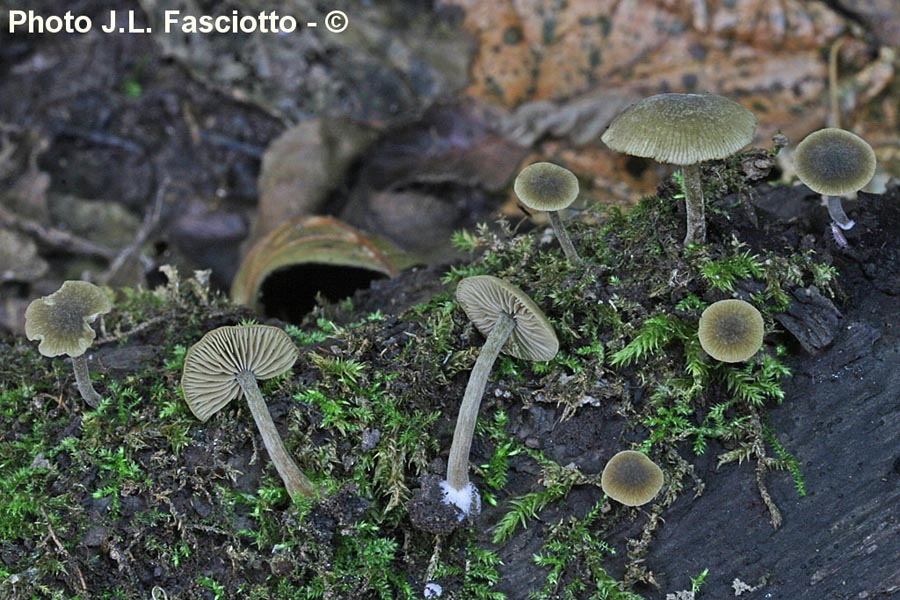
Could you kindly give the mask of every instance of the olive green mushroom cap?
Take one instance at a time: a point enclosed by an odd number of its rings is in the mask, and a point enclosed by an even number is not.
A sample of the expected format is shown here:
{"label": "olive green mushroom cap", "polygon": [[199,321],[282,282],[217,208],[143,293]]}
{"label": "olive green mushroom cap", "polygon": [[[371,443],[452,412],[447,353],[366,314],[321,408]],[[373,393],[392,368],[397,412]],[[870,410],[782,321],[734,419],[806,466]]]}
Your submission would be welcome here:
{"label": "olive green mushroom cap", "polygon": [[873,178],[876,168],[876,156],[871,146],[864,140],[851,132],[836,128],[825,128],[808,135],[796,148],[794,159],[797,174],[801,181],[814,191],[820,194],[839,196],[857,191],[865,186]]}
{"label": "olive green mushroom cap", "polygon": [[558,353],[559,343],[552,325],[537,305],[520,289],[496,277],[484,275],[465,278],[459,282],[456,293],[457,299],[468,317],[483,335],[488,336],[497,322],[500,315],[504,313],[515,319],[516,325],[503,349],[504,352],[515,357],[535,361],[549,361]]}
{"label": "olive green mushroom cap", "polygon": [[749,303],[738,299],[728,299],[714,303],[705,309],[701,316],[698,332],[699,341],[704,351],[716,360],[729,363],[745,361],[757,353],[762,346],[764,334],[764,321],[759,311]]}
{"label": "olive green mushroom cap", "polygon": [[195,416],[203,422],[243,393],[235,377],[239,372],[246,371],[252,372],[255,378],[262,380],[273,378],[289,370],[299,356],[299,350],[287,334],[279,328],[265,325],[248,325],[244,326],[224,326],[208,332],[186,354],[181,384],[186,402]]}
{"label": "olive green mushroom cap", "polygon": [[658,493],[662,487],[664,480],[662,470],[650,459],[643,453],[631,450],[626,450],[618,453],[609,460],[601,475],[601,486],[605,494],[611,498],[627,506],[639,506],[650,502]]}
{"label": "olive green mushroom cap", "polygon": [[670,93],[648,97],[629,106],[612,121],[600,139],[612,149],[629,155],[654,159],[660,162],[681,165],[690,165],[705,161],[727,158],[751,142],[756,128],[756,119],[753,113],[734,101],[714,94],[688,94]]}
{"label": "olive green mushroom cap", "polygon": [[514,191],[522,203],[531,209],[543,211],[557,211],[565,209],[573,203],[579,194],[579,184],[576,176],[566,168],[547,162],[539,162],[528,166],[519,173],[514,184]]}
{"label": "olive green mushroom cap", "polygon": [[65,281],[57,292],[32,301],[27,308],[25,314],[25,330],[28,340],[41,340],[37,350],[44,356],[52,357],[64,354],[74,358],[83,355],[94,339],[96,334],[90,325],[98,315],[108,313],[112,307],[110,300],[100,288],[90,283],[82,281]]}

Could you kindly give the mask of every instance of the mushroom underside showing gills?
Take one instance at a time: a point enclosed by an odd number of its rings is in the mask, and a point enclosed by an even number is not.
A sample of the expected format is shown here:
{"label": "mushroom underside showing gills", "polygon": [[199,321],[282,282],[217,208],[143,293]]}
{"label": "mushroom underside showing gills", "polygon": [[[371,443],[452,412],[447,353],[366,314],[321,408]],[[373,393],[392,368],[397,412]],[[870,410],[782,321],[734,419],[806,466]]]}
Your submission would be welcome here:
{"label": "mushroom underside showing gills", "polygon": [[207,333],[187,353],[182,379],[182,387],[186,401],[196,417],[204,422],[231,401],[243,395],[246,399],[267,451],[292,498],[296,496],[315,497],[316,489],[295,463],[287,451],[258,388],[256,380],[273,378],[289,370],[299,355],[299,351],[284,331],[278,328],[263,325],[221,327]]}
{"label": "mushroom underside showing gills", "polygon": [[520,289],[505,281],[492,276],[483,275],[464,278],[457,286],[456,298],[469,319],[487,339],[479,355],[469,379],[461,405],[448,461],[447,478],[441,483],[445,503],[455,505],[461,512],[460,519],[479,511],[477,488],[468,479],[468,461],[479,408],[492,366],[500,352],[528,360],[550,360],[558,353],[559,342],[550,322],[537,305]]}

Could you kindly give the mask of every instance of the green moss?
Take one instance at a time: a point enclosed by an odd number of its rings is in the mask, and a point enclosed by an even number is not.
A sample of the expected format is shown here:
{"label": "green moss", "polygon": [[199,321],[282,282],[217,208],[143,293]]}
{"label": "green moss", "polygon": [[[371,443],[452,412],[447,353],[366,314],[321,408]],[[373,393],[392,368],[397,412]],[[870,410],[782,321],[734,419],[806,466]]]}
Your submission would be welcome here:
{"label": "green moss", "polygon": [[533,558],[535,564],[546,569],[546,575],[541,589],[530,592],[529,597],[535,600],[547,600],[559,598],[570,600],[585,598],[592,600],[642,600],[641,596],[620,588],[620,582],[608,574],[604,566],[604,557],[615,554],[614,548],[602,540],[594,528],[602,520],[603,502],[597,502],[582,520],[572,517],[550,526],[541,549]]}
{"label": "green moss", "polygon": [[[71,393],[69,364],[40,357],[29,344],[0,344],[0,427],[11,434],[0,441],[0,541],[17,544],[26,539],[33,549],[0,573],[7,582],[14,574],[23,598],[85,595],[70,582],[76,570],[106,584],[110,553],[77,545],[89,531],[108,530],[107,545],[163,566],[166,578],[187,582],[168,597],[318,598],[323,597],[405,598],[419,596],[435,539],[409,528],[404,505],[420,476],[432,471],[455,415],[455,407],[482,340],[458,307],[451,290],[461,278],[477,274],[497,275],[524,289],[550,317],[562,345],[554,360],[535,364],[504,356],[497,364],[491,380],[511,398],[485,403],[478,427],[480,464],[473,470],[485,500],[502,511],[489,532],[462,531],[443,540],[449,548],[429,572],[462,597],[495,600],[502,565],[491,543],[503,543],[540,518],[547,522],[543,546],[534,561],[545,575],[533,598],[639,598],[627,587],[642,578],[641,561],[663,512],[689,484],[690,464],[682,455],[703,454],[715,441],[721,463],[753,459],[761,469],[787,469],[804,492],[799,463],[765,424],[765,408],[785,400],[783,349],[770,344],[757,360],[737,365],[716,364],[703,353],[695,336],[699,315],[712,301],[736,295],[747,297],[763,313],[769,334],[775,331],[774,315],[787,307],[792,287],[815,285],[830,296],[838,293],[835,270],[812,255],[753,251],[735,238],[681,252],[673,191],[646,198],[627,214],[594,208],[569,228],[586,266],[570,266],[554,241],[515,233],[508,223],[454,234],[454,244],[474,257],[443,275],[448,290],[398,316],[359,315],[340,325],[319,310],[308,322],[285,328],[302,350],[292,375],[262,383],[290,453],[324,492],[319,502],[291,503],[263,452],[245,406],[237,401],[203,424],[184,405],[179,385],[186,350],[210,328],[253,317],[209,291],[203,282],[169,273],[169,284],[158,290],[116,290],[116,309],[103,319],[105,342],[151,344],[159,351],[125,376],[96,375],[104,402],[87,412]],[[639,514],[606,509],[602,497],[584,517],[551,518],[576,486],[596,486],[596,476],[556,463],[508,432],[507,406],[542,401],[559,404],[561,420],[598,405],[621,427],[622,438],[634,440],[666,468],[669,488],[644,521],[641,537],[629,545],[626,583],[614,581],[603,566],[613,547],[605,536],[619,520]],[[743,186],[734,162],[716,166],[707,191],[714,197]],[[140,583],[126,572],[108,597],[145,600]],[[510,483],[512,467],[526,465],[541,473],[531,482]],[[220,555],[229,550],[222,572],[202,572],[203,557]],[[65,544],[66,554],[45,543],[50,527]],[[251,565],[271,565],[261,576]]]}

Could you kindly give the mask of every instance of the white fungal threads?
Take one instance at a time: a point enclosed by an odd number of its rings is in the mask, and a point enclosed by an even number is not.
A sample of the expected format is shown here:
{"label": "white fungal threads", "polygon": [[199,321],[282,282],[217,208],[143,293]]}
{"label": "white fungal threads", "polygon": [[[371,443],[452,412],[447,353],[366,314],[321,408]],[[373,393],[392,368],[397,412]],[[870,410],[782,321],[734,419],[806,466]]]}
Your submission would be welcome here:
{"label": "white fungal threads", "polygon": [[466,517],[479,514],[481,510],[481,502],[480,495],[475,485],[470,482],[461,489],[454,489],[446,479],[439,484],[443,493],[443,501],[445,504],[457,507],[461,512],[458,516],[458,520],[463,521]]}

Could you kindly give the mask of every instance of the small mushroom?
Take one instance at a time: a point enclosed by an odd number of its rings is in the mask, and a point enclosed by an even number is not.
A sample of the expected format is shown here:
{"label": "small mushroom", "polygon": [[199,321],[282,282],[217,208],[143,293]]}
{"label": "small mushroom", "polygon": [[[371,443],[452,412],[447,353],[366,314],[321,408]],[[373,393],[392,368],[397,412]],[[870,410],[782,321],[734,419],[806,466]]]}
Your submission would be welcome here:
{"label": "small mushroom", "polygon": [[700,162],[726,158],[750,143],[756,129],[756,119],[752,112],[732,100],[714,94],[682,94],[670,93],[648,97],[628,107],[614,119],[601,137],[602,141],[612,149],[629,155],[654,159],[660,162],[682,166],[687,223],[684,245],[705,242],[706,232]]}
{"label": "small mushroom", "polygon": [[626,450],[618,453],[611,458],[606,465],[601,475],[601,488],[607,496],[627,506],[640,506],[649,502],[656,496],[662,487],[664,480],[662,470],[649,458],[641,452],[630,450]]}
{"label": "small mushroom", "polygon": [[451,446],[447,469],[447,480],[442,483],[446,503],[456,505],[465,517],[479,511],[479,499],[477,489],[470,483],[468,475],[468,461],[479,408],[493,364],[501,352],[526,360],[545,361],[552,359],[558,351],[559,343],[552,326],[538,306],[521,290],[509,283],[492,276],[472,276],[459,281],[456,293],[457,299],[468,317],[480,332],[487,337],[471,373],[460,408]]}
{"label": "small mushroom", "polygon": [[44,356],[53,357],[65,354],[71,357],[77,386],[80,394],[87,404],[93,408],[99,406],[101,398],[91,383],[85,352],[95,338],[95,332],[90,325],[98,315],[108,313],[112,307],[110,300],[99,287],[85,281],[65,281],[57,292],[32,301],[25,311],[25,330],[28,340],[41,340],[37,350]]}
{"label": "small mushroom", "polygon": [[745,361],[757,353],[762,346],[764,334],[764,321],[759,311],[749,303],[738,299],[728,299],[713,303],[702,312],[699,325],[698,335],[701,346],[711,357],[722,362],[731,363]]}
{"label": "small mushroom", "polygon": [[522,203],[528,208],[546,212],[550,220],[551,225],[569,262],[574,265],[583,264],[570,238],[558,212],[570,206],[579,194],[578,180],[572,172],[560,166],[547,162],[537,162],[523,169],[517,177],[514,184],[514,191]]}
{"label": "small mushroom", "polygon": [[316,495],[315,488],[290,457],[276,428],[256,383],[257,379],[267,380],[289,371],[299,355],[299,351],[286,333],[279,328],[264,325],[222,326],[206,333],[186,354],[181,384],[186,402],[195,416],[203,422],[230,402],[243,394],[247,401],[267,451],[292,498],[298,496],[312,497]]}
{"label": "small mushroom", "polygon": [[876,169],[876,156],[871,146],[859,136],[845,130],[836,128],[825,128],[812,133],[797,145],[794,157],[795,168],[799,179],[811,189],[826,197],[829,214],[834,222],[843,230],[849,230],[856,223],[844,213],[840,197],[857,191],[864,187],[873,177]]}

